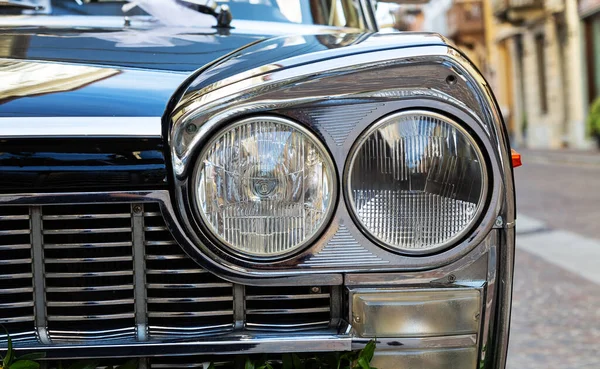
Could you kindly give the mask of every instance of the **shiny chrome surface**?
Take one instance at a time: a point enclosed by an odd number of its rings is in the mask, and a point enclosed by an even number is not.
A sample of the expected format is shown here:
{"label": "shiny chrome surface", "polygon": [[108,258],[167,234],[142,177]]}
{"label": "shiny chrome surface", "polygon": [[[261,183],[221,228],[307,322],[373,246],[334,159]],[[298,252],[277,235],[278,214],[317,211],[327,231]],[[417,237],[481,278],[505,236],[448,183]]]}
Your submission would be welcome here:
{"label": "shiny chrome surface", "polygon": [[[6,287],[0,288],[0,309],[4,310],[0,321],[7,326],[17,342],[30,346],[83,344],[87,345],[119,343],[128,344],[145,341],[154,342],[167,340],[192,339],[231,332],[260,331],[265,333],[321,330],[336,326],[331,306],[340,306],[339,302],[333,303],[331,299],[341,297],[331,292],[334,287],[322,286],[253,287],[231,283],[210,273],[192,261],[177,244],[165,224],[159,204],[121,201],[112,203],[72,204],[41,204],[29,206],[0,206],[6,238],[0,235],[1,277]],[[239,317],[234,316],[234,306],[243,306]]]}
{"label": "shiny chrome surface", "polygon": [[[400,271],[435,268],[457,260],[466,255],[484,240],[493,227],[497,216],[507,217],[512,205],[512,179],[505,161],[507,154],[502,123],[486,84],[461,55],[448,46],[402,47],[403,36],[371,36],[362,42],[343,49],[343,54],[331,52],[293,57],[250,70],[244,71],[211,84],[197,84],[185,94],[174,113],[170,137],[177,196],[174,208],[180,212],[180,227],[189,243],[183,243],[189,254],[208,257],[228,269],[256,271],[266,275],[278,275],[284,264],[288,272],[295,269],[299,275],[306,270],[336,270],[335,266],[344,266],[347,273],[356,270]],[[298,120],[320,132],[333,154],[338,170],[342,173],[348,151],[360,133],[375,120],[393,112],[411,108],[445,111],[470,128],[482,143],[480,149],[489,155],[490,184],[488,209],[467,238],[454,247],[435,255],[416,257],[394,255],[376,245],[355,229],[344,203],[340,203],[330,227],[321,238],[305,252],[288,259],[284,263],[262,266],[219,251],[207,237],[190,224],[188,163],[205,143],[204,139],[230,121],[246,115],[273,111]],[[342,224],[352,236],[378,262],[367,265],[345,263],[342,254],[337,254],[341,259],[323,259],[323,255],[332,255],[326,247]],[[328,112],[334,117],[350,105],[362,115],[352,127],[334,127],[326,116]],[[445,79],[449,74],[457,77],[457,84],[448,84]],[[313,88],[317,84],[324,84],[330,87],[325,91]],[[198,129],[191,134],[184,128],[192,124]],[[386,75],[385,81],[380,78],[383,67]],[[381,51],[381,44],[386,41],[387,49]],[[209,68],[205,74],[219,74]],[[331,262],[316,262],[320,259]]]}
{"label": "shiny chrome surface", "polygon": [[410,289],[362,289],[351,290],[351,312],[353,327],[360,337],[412,337],[445,336],[472,334],[477,334],[479,330],[482,305],[481,291],[474,288],[457,288],[431,289],[423,288],[418,290]]}
{"label": "shiny chrome surface", "polygon": [[180,341],[130,342],[126,343],[117,341],[101,345],[96,344],[84,345],[80,344],[25,346],[18,348],[22,355],[31,352],[46,351],[48,359],[66,359],[96,357],[100,358],[139,357],[158,357],[188,355],[212,355],[219,354],[226,355],[264,353],[321,352],[350,351],[352,346],[352,338],[346,325],[336,328],[308,332],[286,333],[256,334],[249,332],[243,332],[211,336],[204,338],[192,338]]}
{"label": "shiny chrome surface", "polygon": [[98,117],[90,116],[88,117],[62,117],[58,119],[54,117],[0,117],[0,138],[18,138],[75,137],[129,137],[148,138],[161,136],[161,117]]}

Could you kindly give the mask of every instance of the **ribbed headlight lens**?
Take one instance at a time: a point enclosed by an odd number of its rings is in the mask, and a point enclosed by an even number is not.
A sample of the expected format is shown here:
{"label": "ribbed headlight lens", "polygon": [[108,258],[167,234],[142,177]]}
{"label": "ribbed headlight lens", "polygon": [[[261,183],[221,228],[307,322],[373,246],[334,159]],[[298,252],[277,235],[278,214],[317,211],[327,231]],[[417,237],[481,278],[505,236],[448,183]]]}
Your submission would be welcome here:
{"label": "ribbed headlight lens", "polygon": [[357,142],[351,154],[347,174],[347,194],[352,212],[365,231],[383,245],[407,253],[428,253],[447,246],[465,233],[476,219],[483,205],[486,189],[486,169],[482,155],[475,142],[468,132],[455,122],[439,114],[423,111],[408,111],[389,116],[374,124]]}
{"label": "ribbed headlight lens", "polygon": [[196,175],[196,194],[198,209],[204,223],[223,245],[248,256],[268,257],[279,256],[295,251],[317,236],[325,225],[334,207],[337,184],[332,161],[326,150],[314,135],[299,125],[289,120],[276,117],[256,117],[237,122],[216,134],[200,155]]}

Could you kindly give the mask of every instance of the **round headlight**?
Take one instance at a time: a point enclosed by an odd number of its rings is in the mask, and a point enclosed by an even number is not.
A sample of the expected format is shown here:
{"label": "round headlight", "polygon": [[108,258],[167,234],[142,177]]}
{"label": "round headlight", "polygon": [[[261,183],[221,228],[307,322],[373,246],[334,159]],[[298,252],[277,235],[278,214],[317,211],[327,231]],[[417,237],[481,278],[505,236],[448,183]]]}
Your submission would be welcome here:
{"label": "round headlight", "polygon": [[484,205],[486,190],[486,169],[482,154],[474,140],[465,129],[452,120],[439,114],[423,111],[407,111],[388,116],[377,122],[360,137],[351,153],[347,173],[347,198],[354,217],[366,233],[382,245],[402,252],[416,254],[430,253],[449,246],[467,232],[476,220]]}
{"label": "round headlight", "polygon": [[337,184],[332,160],[324,147],[312,133],[298,124],[280,117],[255,117],[236,122],[217,133],[207,144],[201,154],[196,168],[195,185],[197,208],[204,224],[220,242],[235,252],[252,257],[269,257],[280,256],[294,252],[314,239],[326,225],[334,207]]}

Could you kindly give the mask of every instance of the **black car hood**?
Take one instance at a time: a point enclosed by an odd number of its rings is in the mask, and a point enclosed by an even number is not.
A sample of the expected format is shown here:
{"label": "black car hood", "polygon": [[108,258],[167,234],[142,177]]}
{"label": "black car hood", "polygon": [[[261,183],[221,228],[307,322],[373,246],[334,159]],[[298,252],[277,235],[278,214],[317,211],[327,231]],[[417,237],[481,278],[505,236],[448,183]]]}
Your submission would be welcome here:
{"label": "black car hood", "polygon": [[53,21],[59,17],[31,18],[30,22],[26,19],[8,21],[0,17],[0,69],[5,77],[0,92],[0,116],[7,117],[32,116],[46,117],[53,116],[161,116],[169,100],[184,80],[199,68],[232,52],[264,40],[287,34],[312,33],[334,33],[340,31],[333,28],[289,25],[246,21],[238,21],[234,30],[217,30],[210,27],[178,28],[146,23],[145,27],[123,27],[123,18],[111,17],[109,25],[116,21],[120,26],[106,26],[106,19],[96,22],[105,26],[68,26],[73,16],[61,22]]}

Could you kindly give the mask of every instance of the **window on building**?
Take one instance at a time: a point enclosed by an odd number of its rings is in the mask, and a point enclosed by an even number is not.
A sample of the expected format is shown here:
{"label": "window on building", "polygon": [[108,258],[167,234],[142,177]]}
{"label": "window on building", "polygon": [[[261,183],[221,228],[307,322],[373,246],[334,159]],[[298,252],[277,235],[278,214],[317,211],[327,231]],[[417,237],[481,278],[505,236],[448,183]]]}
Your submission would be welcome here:
{"label": "window on building", "polygon": [[539,92],[540,108],[541,113],[544,114],[548,113],[548,95],[547,91],[546,70],[545,43],[545,38],[544,34],[539,34],[535,36],[535,45],[537,65],[538,88]]}

